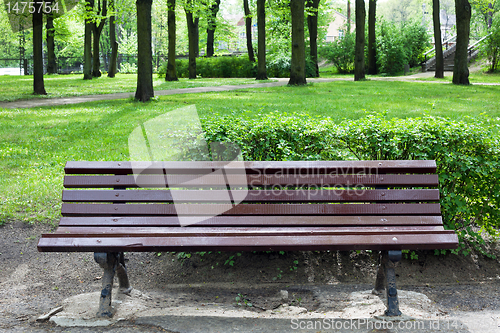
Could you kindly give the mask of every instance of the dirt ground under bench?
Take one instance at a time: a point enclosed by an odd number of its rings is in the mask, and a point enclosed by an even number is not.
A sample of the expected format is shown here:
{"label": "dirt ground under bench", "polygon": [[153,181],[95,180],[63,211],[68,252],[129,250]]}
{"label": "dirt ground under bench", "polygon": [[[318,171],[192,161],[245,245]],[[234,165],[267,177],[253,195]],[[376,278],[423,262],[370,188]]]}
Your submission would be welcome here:
{"label": "dirt ground under bench", "polygon": [[[135,291],[129,296],[119,295],[114,298],[117,312],[113,320],[124,319],[106,327],[68,328],[57,326],[53,321],[37,322],[35,318],[63,304],[64,311],[52,317],[90,319],[95,311],[101,286],[102,269],[94,262],[92,253],[38,253],[36,247],[40,235],[51,230],[51,226],[39,224],[31,225],[18,222],[0,227],[0,332],[44,332],[48,331],[113,332],[194,332],[210,317],[212,321],[231,320],[238,326],[242,320],[261,320],[260,324],[272,331],[281,331],[273,326],[283,322],[285,326],[292,319],[307,323],[315,318],[342,320],[370,318],[383,314],[384,299],[369,293],[375,280],[378,254],[364,251],[350,252],[218,253],[183,255],[176,253],[130,253],[126,255],[130,281]],[[493,250],[497,255],[497,259],[490,259],[474,253],[468,256],[450,254],[437,256],[428,251],[416,252],[418,259],[403,259],[396,272],[402,311],[417,320],[439,321],[457,326],[447,328],[441,324],[441,332],[500,332],[500,248],[497,244]],[[216,331],[217,323],[198,331]],[[221,327],[233,327],[224,321]],[[262,320],[271,320],[265,325]]]}

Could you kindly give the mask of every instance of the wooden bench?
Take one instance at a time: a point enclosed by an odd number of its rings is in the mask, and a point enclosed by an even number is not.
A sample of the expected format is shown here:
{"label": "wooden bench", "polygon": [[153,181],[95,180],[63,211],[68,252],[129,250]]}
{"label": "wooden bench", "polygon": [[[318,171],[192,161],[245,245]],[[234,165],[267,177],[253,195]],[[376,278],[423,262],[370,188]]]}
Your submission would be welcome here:
{"label": "wooden bench", "polygon": [[61,252],[94,252],[95,260],[104,268],[103,283],[98,316],[112,317],[111,294],[115,270],[123,293],[130,290],[123,252],[140,251],[260,251],[361,250],[381,250],[381,260],[374,290],[387,290],[387,316],[401,315],[398,304],[394,267],[401,258],[401,250],[451,249],[457,247],[459,241],[454,231],[444,230],[441,215],[435,161],[326,161],[322,162],[290,161],[286,162],[242,162],[237,166],[223,162],[168,162],[158,165],[149,166],[140,162],[68,162],[65,168],[62,214],[58,229],[53,233],[42,235],[38,245],[38,251]]}

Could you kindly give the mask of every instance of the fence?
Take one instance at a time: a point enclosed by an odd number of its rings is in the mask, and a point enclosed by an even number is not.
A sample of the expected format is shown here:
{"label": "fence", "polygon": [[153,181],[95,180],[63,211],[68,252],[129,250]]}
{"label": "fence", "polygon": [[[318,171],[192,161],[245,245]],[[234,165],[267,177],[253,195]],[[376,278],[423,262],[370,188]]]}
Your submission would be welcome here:
{"label": "fence", "polygon": [[[0,58],[0,75],[29,75],[33,73],[33,57],[27,58]],[[56,57],[57,73],[60,74],[83,73],[83,57]],[[124,64],[137,65],[137,55],[118,54],[117,61],[118,72]],[[108,71],[111,54],[105,54],[100,57],[101,66],[100,67],[101,71]],[[153,57],[153,66],[156,70],[167,58],[159,55]],[[47,74],[47,59],[45,56],[43,60],[44,64],[44,74]]]}

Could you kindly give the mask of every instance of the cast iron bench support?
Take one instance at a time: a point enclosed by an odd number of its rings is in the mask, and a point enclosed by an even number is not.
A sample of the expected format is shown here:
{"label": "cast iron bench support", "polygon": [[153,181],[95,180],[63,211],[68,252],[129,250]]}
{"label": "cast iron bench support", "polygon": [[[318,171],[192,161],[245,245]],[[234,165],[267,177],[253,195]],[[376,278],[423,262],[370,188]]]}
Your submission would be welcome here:
{"label": "cast iron bench support", "polygon": [[125,265],[124,254],[122,253],[94,253],[94,259],[104,270],[102,278],[102,288],[97,315],[97,317],[105,317],[110,318],[113,316],[112,305],[112,293],[114,276],[117,275],[119,282],[119,292],[126,294],[130,293],[132,289],[130,285]]}
{"label": "cast iron bench support", "polygon": [[382,294],[384,290],[386,291],[387,309],[384,314],[387,316],[400,316],[401,312],[399,309],[399,304],[397,292],[396,281],[395,268],[403,256],[401,251],[380,251],[380,261],[373,293],[378,295]]}
{"label": "cast iron bench support", "polygon": [[[41,235],[37,250],[44,252],[95,252],[95,259],[104,270],[98,317],[111,317],[113,313],[111,305],[113,278],[117,274],[121,292],[129,293],[130,289],[123,252],[212,251],[338,251],[363,250],[382,251],[375,291],[387,290],[387,316],[400,316],[394,269],[401,258],[401,249],[418,250],[451,249],[458,247],[458,239],[454,231],[444,230],[439,201],[438,178],[435,161],[249,161],[239,165],[218,161],[164,162],[154,166],[147,162],[67,162],[65,169],[62,214],[58,229],[53,233]],[[138,179],[134,163],[143,163]]]}

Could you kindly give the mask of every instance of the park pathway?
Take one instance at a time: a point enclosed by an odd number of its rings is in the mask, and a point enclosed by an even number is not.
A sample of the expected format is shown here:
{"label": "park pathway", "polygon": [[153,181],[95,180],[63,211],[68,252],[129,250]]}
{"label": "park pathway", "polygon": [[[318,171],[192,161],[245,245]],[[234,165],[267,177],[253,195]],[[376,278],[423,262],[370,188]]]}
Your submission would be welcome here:
{"label": "park pathway", "polygon": [[[74,96],[55,98],[40,98],[8,102],[0,102],[0,108],[29,108],[47,106],[54,106],[74,104],[97,101],[124,99],[134,98],[135,92],[124,92],[122,93],[102,94],[78,96]],[[155,96],[162,96],[178,94],[217,92],[230,91],[254,88],[263,88],[283,86],[287,85],[289,78],[277,78],[275,82],[271,82],[239,85],[227,85],[208,87],[182,88],[180,89],[160,90],[154,92]],[[420,81],[415,79],[433,77],[435,73],[427,72],[412,75],[396,77],[370,77],[369,80],[380,81],[389,81],[412,82],[447,84],[452,83],[447,81]],[[344,78],[308,78],[307,83],[342,81],[353,81],[352,77]],[[474,85],[500,85],[497,83],[474,83]],[[452,72],[445,72],[445,76],[452,76]]]}

